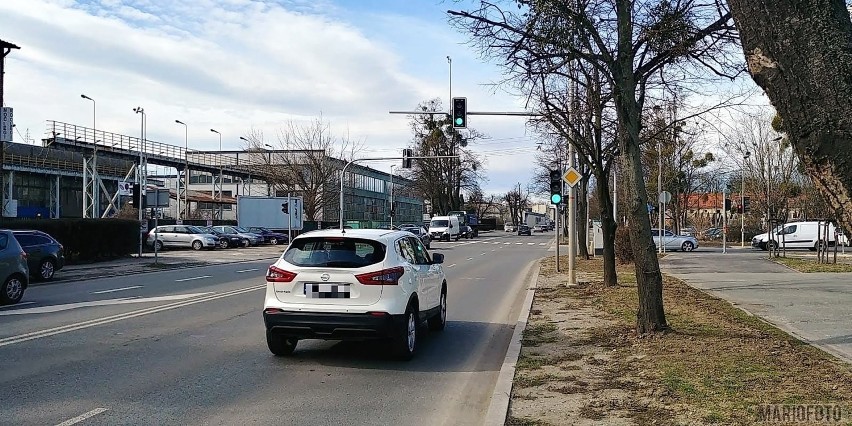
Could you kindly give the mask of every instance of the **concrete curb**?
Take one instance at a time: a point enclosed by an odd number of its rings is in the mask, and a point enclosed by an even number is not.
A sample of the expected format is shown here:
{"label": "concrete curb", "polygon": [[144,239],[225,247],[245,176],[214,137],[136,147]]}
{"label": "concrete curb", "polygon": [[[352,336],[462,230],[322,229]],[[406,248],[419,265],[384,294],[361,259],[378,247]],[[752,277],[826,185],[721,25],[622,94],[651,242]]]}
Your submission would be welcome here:
{"label": "concrete curb", "polygon": [[29,287],[37,287],[53,285],[58,285],[89,280],[133,275],[148,274],[169,271],[179,269],[188,269],[205,267],[223,265],[245,263],[277,259],[278,256],[274,257],[232,261],[217,262],[200,264],[195,263],[191,264],[174,264],[167,267],[163,267],[159,269],[151,268],[150,270],[146,270],[112,273],[108,273],[72,278],[60,278],[44,282],[36,282],[30,283]]}
{"label": "concrete curb", "polygon": [[484,421],[484,426],[504,426],[507,419],[516,367],[522,347],[522,336],[528,321],[541,268],[540,262],[535,271],[535,276],[527,290],[527,294],[525,299],[500,371],[497,380]]}

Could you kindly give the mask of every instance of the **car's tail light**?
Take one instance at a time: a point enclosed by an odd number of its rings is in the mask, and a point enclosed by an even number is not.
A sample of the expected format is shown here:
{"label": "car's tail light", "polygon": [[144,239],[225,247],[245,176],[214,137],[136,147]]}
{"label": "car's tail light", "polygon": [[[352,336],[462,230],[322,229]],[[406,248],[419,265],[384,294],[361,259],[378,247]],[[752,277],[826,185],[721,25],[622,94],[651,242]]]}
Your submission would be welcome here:
{"label": "car's tail light", "polygon": [[20,254],[21,258],[25,260],[29,257],[28,256],[26,252],[25,251],[21,251]]}
{"label": "car's tail light", "polygon": [[274,266],[270,266],[267,273],[266,278],[268,282],[291,282],[295,278],[297,274],[295,273],[283,270]]}
{"label": "car's tail light", "polygon": [[370,285],[398,285],[398,280],[403,276],[405,271],[403,267],[396,267],[392,268],[386,269],[380,271],[357,275],[355,276],[361,284]]}
{"label": "car's tail light", "polygon": [[270,314],[283,312],[283,310],[279,308],[266,308],[264,311],[264,313]]}

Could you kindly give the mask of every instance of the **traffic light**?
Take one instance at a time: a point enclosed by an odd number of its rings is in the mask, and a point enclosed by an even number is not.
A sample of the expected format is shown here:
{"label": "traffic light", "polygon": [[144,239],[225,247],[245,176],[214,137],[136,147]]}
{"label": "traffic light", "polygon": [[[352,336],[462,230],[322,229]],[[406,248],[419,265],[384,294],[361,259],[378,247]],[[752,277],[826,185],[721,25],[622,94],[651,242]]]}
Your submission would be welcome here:
{"label": "traffic light", "polygon": [[138,209],[146,207],[146,202],[144,194],[141,190],[141,185],[137,183],[133,183],[135,184],[131,184],[131,199],[129,202],[133,207]]}
{"label": "traffic light", "polygon": [[453,111],[452,109],[453,127],[456,128],[467,128],[467,106],[465,97],[458,97],[453,99]]}
{"label": "traffic light", "polygon": [[742,205],[738,205],[737,208],[737,212],[738,214],[742,214],[743,212],[743,207]]}
{"label": "traffic light", "polygon": [[555,170],[550,170],[550,183],[551,203],[556,205],[561,204],[562,198],[562,175],[561,170],[557,169]]}
{"label": "traffic light", "polygon": [[731,199],[725,199],[724,202],[724,211],[731,211],[732,207]]}
{"label": "traffic light", "polygon": [[750,197],[744,197],[743,200],[743,212],[747,212],[750,211]]}
{"label": "traffic light", "polygon": [[402,166],[403,168],[410,169],[412,165],[412,160],[413,159],[409,158],[413,156],[413,150],[411,149],[404,149],[403,152],[403,162]]}
{"label": "traffic light", "polygon": [[289,202],[285,202],[283,203],[282,204],[282,209],[281,211],[286,214],[289,214]]}

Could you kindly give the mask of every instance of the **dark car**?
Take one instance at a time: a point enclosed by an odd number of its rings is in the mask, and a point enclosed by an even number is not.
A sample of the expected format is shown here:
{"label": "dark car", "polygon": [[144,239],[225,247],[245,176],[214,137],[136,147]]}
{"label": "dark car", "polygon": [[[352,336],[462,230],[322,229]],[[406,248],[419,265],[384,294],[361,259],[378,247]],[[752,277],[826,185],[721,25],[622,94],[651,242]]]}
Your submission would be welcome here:
{"label": "dark car", "polygon": [[281,233],[272,231],[266,228],[262,227],[249,227],[248,231],[262,236],[265,243],[276,245],[287,243],[289,239],[288,235]]}
{"label": "dark car", "polygon": [[460,234],[460,238],[465,239],[472,239],[474,235],[474,231],[473,228],[467,225],[461,225]]}
{"label": "dark car", "polygon": [[527,225],[520,225],[518,226],[518,230],[517,232],[519,236],[522,235],[526,235],[531,236],[532,232],[530,227]]}
{"label": "dark car", "polygon": [[250,242],[248,239],[236,234],[226,233],[219,231],[212,227],[204,227],[200,229],[217,237],[219,243],[219,247],[225,249],[225,248],[240,247],[250,247]]}
{"label": "dark car", "polygon": [[64,247],[58,241],[48,234],[41,231],[33,230],[17,230],[12,233],[27,255],[27,259],[30,275],[34,280],[49,280],[53,278],[56,271],[60,270],[65,266]]}
{"label": "dark car", "polygon": [[424,228],[415,226],[410,226],[408,227],[400,227],[400,230],[410,232],[417,236],[425,246],[427,250],[431,249],[431,236]]}

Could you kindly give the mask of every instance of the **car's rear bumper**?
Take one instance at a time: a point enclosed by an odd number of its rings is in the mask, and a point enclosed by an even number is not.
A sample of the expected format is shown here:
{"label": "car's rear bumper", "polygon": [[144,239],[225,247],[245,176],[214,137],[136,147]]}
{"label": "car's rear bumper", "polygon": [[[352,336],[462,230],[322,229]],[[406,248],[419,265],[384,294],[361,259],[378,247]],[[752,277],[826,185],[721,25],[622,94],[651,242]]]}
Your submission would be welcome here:
{"label": "car's rear bumper", "polygon": [[272,313],[264,312],[263,316],[266,329],[285,336],[303,339],[348,340],[365,340],[389,338],[397,336],[402,332],[405,321],[405,315],[393,315],[389,314],[375,315],[368,313],[360,314],[338,313],[311,313],[285,311]]}

